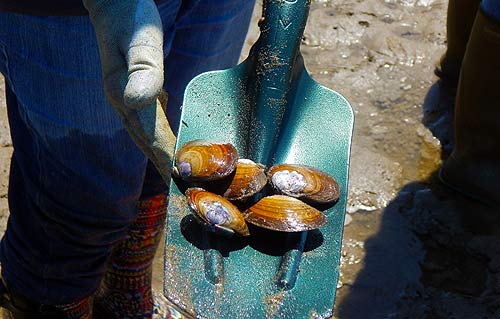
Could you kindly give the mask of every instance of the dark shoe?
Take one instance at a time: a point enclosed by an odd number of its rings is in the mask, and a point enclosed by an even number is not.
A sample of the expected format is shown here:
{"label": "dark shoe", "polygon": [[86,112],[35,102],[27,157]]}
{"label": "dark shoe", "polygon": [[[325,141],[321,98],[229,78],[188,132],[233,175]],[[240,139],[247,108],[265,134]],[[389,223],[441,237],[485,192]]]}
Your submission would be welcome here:
{"label": "dark shoe", "polygon": [[91,319],[91,313],[90,298],[86,298],[70,304],[60,305],[44,305],[31,300],[8,288],[8,286],[2,278],[0,281],[0,306],[4,308],[3,315],[4,319]]}

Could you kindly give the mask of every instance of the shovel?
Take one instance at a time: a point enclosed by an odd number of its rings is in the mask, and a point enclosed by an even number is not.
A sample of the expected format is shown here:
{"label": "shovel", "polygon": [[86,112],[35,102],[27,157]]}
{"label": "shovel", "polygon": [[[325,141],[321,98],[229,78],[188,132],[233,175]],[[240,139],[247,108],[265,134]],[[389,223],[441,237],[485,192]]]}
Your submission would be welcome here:
{"label": "shovel", "polygon": [[183,193],[186,186],[182,181],[174,179],[171,183],[165,249],[164,295],[187,315],[200,318],[324,318],[332,316],[338,277],[343,227],[347,195],[348,170],[353,121],[352,109],[344,97],[312,80],[305,68],[299,49],[308,14],[310,0],[264,0],[263,16],[259,23],[261,34],[246,60],[234,68],[204,73],[194,78],[186,88],[176,148],[191,140],[202,139],[218,142],[232,143],[238,151],[239,157],[253,160],[269,167],[278,163],[294,163],[312,166],[328,173],[336,179],[341,189],[341,195],[337,202],[323,209],[329,223],[316,230],[296,233],[283,233],[250,226],[250,237],[225,237],[207,231],[192,217]]}

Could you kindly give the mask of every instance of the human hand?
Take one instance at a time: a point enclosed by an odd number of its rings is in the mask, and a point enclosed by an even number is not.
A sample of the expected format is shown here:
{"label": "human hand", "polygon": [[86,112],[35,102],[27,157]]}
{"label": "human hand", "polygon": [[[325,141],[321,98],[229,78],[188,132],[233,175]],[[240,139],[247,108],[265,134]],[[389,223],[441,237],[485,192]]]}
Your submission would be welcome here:
{"label": "human hand", "polygon": [[155,4],[153,0],[83,0],[84,5],[87,9],[95,31],[98,43],[103,75],[105,92],[110,102],[122,118],[129,133],[136,143],[153,162],[167,183],[169,181],[175,138],[162,109],[157,100],[163,85],[163,36],[161,20]]}
{"label": "human hand", "polygon": [[121,111],[126,111],[126,108],[139,109],[152,104],[160,92],[163,82],[163,35],[161,21],[155,3],[151,0],[83,0],[84,4],[88,11],[97,37],[99,48],[106,94],[111,103]]}

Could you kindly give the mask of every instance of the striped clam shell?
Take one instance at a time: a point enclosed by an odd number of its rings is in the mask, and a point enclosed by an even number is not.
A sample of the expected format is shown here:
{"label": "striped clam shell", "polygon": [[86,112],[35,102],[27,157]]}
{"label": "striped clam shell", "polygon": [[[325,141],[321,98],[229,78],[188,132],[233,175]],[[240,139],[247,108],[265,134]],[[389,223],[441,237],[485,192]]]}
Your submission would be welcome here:
{"label": "striped clam shell", "polygon": [[230,233],[235,232],[242,236],[249,236],[249,230],[242,214],[236,206],[223,197],[200,188],[188,188],[185,193],[190,208],[197,219],[207,225],[214,226]]}
{"label": "striped clam shell", "polygon": [[322,226],[327,223],[327,218],[322,212],[307,204],[295,198],[284,195],[272,195],[261,199],[243,213],[247,222],[251,223],[257,226],[273,230],[287,232],[297,232],[315,229]]}
{"label": "striped clam shell", "polygon": [[235,170],[238,158],[238,154],[236,149],[231,143],[215,143],[203,140],[194,140],[184,144],[175,154],[174,175],[190,182],[211,181],[221,179],[229,175]]}
{"label": "striped clam shell", "polygon": [[224,194],[224,196],[230,200],[242,200],[251,196],[252,196],[261,190],[267,184],[267,177],[265,171],[266,167],[263,165],[247,159],[239,159],[237,164],[235,173],[230,184]]}
{"label": "striped clam shell", "polygon": [[270,168],[267,174],[271,184],[278,193],[302,199],[303,200],[321,204],[334,202],[340,197],[340,187],[334,178],[330,175],[318,169],[309,166],[296,164],[278,164]]}

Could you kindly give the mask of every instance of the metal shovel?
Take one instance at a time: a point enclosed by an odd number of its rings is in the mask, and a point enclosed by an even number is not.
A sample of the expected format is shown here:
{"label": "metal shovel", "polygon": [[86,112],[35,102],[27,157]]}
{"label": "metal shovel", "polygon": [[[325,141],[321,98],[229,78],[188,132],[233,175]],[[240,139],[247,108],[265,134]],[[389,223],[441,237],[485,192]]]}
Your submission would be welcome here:
{"label": "metal shovel", "polygon": [[189,141],[197,139],[231,143],[237,148],[239,156],[270,166],[276,163],[296,163],[312,166],[331,174],[338,182],[341,189],[340,200],[324,209],[329,222],[317,230],[299,233],[281,233],[251,227],[251,236],[226,238],[206,231],[193,219],[182,191],[185,186],[178,180],[172,180],[166,236],[164,295],[188,315],[201,318],[325,318],[332,315],[337,283],[347,191],[349,159],[354,113],[345,98],[311,79],[304,66],[299,47],[308,15],[310,0],[264,0],[263,17],[260,22],[261,35],[244,62],[231,69],[204,73],[193,79],[186,89],[177,141],[177,148]]}

